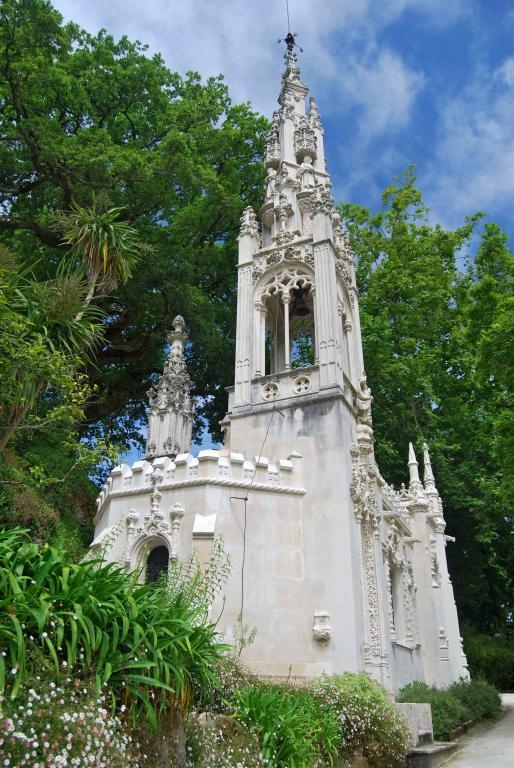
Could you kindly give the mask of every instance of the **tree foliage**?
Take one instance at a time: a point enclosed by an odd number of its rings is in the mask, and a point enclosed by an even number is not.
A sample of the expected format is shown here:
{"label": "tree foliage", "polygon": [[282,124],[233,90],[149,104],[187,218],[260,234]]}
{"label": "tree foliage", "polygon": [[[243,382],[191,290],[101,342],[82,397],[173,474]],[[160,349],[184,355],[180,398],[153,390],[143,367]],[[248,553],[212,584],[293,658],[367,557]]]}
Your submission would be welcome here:
{"label": "tree foliage", "polygon": [[512,501],[512,342],[507,334],[512,328],[512,282],[514,260],[502,232],[494,225],[484,225],[475,258],[463,264],[471,239],[478,236],[479,213],[467,219],[463,226],[451,231],[430,223],[412,169],[383,192],[383,209],[375,214],[360,206],[348,204],[340,208],[357,258],[365,364],[374,399],[374,430],[378,463],[386,479],[399,483],[405,480],[406,448],[410,440],[429,443],[440,492],[443,498],[449,534],[456,536],[458,542],[447,549],[460,613],[472,626],[493,633],[512,616],[513,532]]}
{"label": "tree foliage", "polygon": [[[94,199],[104,199],[104,213],[115,211],[135,228],[139,241],[149,244],[125,287],[103,281],[104,342],[88,372],[90,386],[98,385],[96,397],[87,405],[88,425],[96,425],[98,434],[118,432],[126,440],[137,435],[137,424],[146,403],[145,392],[162,363],[165,337],[174,315],[183,314],[191,331],[193,372],[198,392],[207,398],[205,409],[213,427],[225,408],[225,387],[232,367],[235,295],[235,236],[242,207],[260,200],[263,176],[260,160],[266,121],[252,112],[247,104],[233,106],[220,76],[203,83],[194,72],[183,77],[168,70],[159,56],[147,57],[144,46],[124,38],[117,42],[103,30],[94,37],[73,24],[63,25],[61,17],[46,0],[5,0],[0,10],[0,212],[0,238],[9,243],[19,262],[39,260],[38,278],[54,277],[60,254],[71,246],[56,225],[55,217],[60,211],[73,225],[84,210],[94,211]],[[96,265],[89,268],[90,282],[95,282]]]}

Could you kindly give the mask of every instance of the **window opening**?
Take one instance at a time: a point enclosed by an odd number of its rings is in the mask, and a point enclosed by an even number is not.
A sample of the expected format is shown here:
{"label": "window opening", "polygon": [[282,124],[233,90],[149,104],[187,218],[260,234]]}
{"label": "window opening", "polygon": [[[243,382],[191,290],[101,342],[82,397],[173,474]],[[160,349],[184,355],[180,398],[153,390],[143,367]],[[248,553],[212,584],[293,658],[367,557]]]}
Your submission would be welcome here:
{"label": "window opening", "polygon": [[154,583],[159,579],[162,573],[168,570],[169,564],[169,552],[167,547],[163,545],[153,548],[148,556],[146,567],[146,583]]}

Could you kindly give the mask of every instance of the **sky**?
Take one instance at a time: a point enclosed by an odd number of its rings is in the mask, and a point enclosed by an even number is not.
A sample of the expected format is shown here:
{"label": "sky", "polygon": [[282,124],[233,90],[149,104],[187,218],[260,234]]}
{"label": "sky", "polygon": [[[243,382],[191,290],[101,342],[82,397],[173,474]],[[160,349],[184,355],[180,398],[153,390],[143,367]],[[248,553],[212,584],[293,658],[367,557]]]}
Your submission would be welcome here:
{"label": "sky", "polygon": [[[514,0],[289,0],[290,23],[304,52],[298,54],[302,77],[315,97],[325,130],[325,149],[336,202],[356,202],[378,211],[382,190],[411,164],[415,165],[419,184],[433,220],[447,227],[460,226],[466,216],[480,210],[505,229],[514,248]],[[78,0],[52,0],[66,20],[72,20],[93,34],[103,27],[116,38],[124,35],[149,45],[149,53],[160,53],[171,70],[183,73],[193,69],[205,77],[223,73],[234,103],[246,101],[269,118],[276,107],[284,47],[276,44],[288,31],[286,0]]]}

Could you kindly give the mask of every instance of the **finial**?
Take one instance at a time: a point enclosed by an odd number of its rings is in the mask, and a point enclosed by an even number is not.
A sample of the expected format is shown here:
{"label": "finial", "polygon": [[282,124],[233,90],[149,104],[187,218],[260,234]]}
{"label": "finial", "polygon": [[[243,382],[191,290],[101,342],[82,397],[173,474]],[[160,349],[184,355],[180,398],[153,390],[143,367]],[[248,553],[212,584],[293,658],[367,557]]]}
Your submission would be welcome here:
{"label": "finial", "polygon": [[285,38],[277,41],[279,43],[283,42],[286,44],[288,53],[293,53],[294,47],[298,48],[299,51],[303,53],[303,49],[297,45],[296,41],[297,33],[292,33],[289,31]]}
{"label": "finial", "polygon": [[424,471],[424,485],[427,490],[435,490],[435,480],[432,469],[429,451],[429,448],[426,442],[423,445]]}
{"label": "finial", "polygon": [[409,456],[408,463],[410,479],[409,484],[410,487],[417,485],[419,486],[420,482],[418,464],[415,453],[413,445],[410,441],[409,444]]}

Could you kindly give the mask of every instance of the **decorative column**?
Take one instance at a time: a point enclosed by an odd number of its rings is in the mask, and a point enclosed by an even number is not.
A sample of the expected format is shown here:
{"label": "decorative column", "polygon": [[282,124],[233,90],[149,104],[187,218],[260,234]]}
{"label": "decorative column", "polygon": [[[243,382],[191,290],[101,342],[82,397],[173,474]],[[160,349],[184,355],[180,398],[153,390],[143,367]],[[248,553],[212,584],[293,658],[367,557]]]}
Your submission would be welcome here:
{"label": "decorative column", "polygon": [[255,329],[254,333],[255,365],[255,377],[264,376],[266,372],[266,363],[265,359],[266,351],[266,327],[267,307],[259,300],[255,302]]}
{"label": "decorative column", "polygon": [[252,371],[256,364],[256,359],[251,366],[252,354],[252,340],[254,329],[254,320],[253,315],[254,309],[252,275],[253,254],[260,248],[260,240],[259,229],[255,213],[250,205],[243,212],[238,240],[239,246],[237,308],[236,349],[234,404],[238,405],[250,403],[250,387]]}
{"label": "decorative column", "polygon": [[289,293],[282,293],[282,299],[284,318],[284,368],[286,371],[291,369],[290,358],[290,342],[289,319],[289,306],[291,301],[291,297]]}
{"label": "decorative column", "polygon": [[175,503],[171,511],[171,531],[172,535],[171,538],[170,561],[176,561],[178,557],[178,538],[182,519],[186,510],[184,508],[180,503]]}

